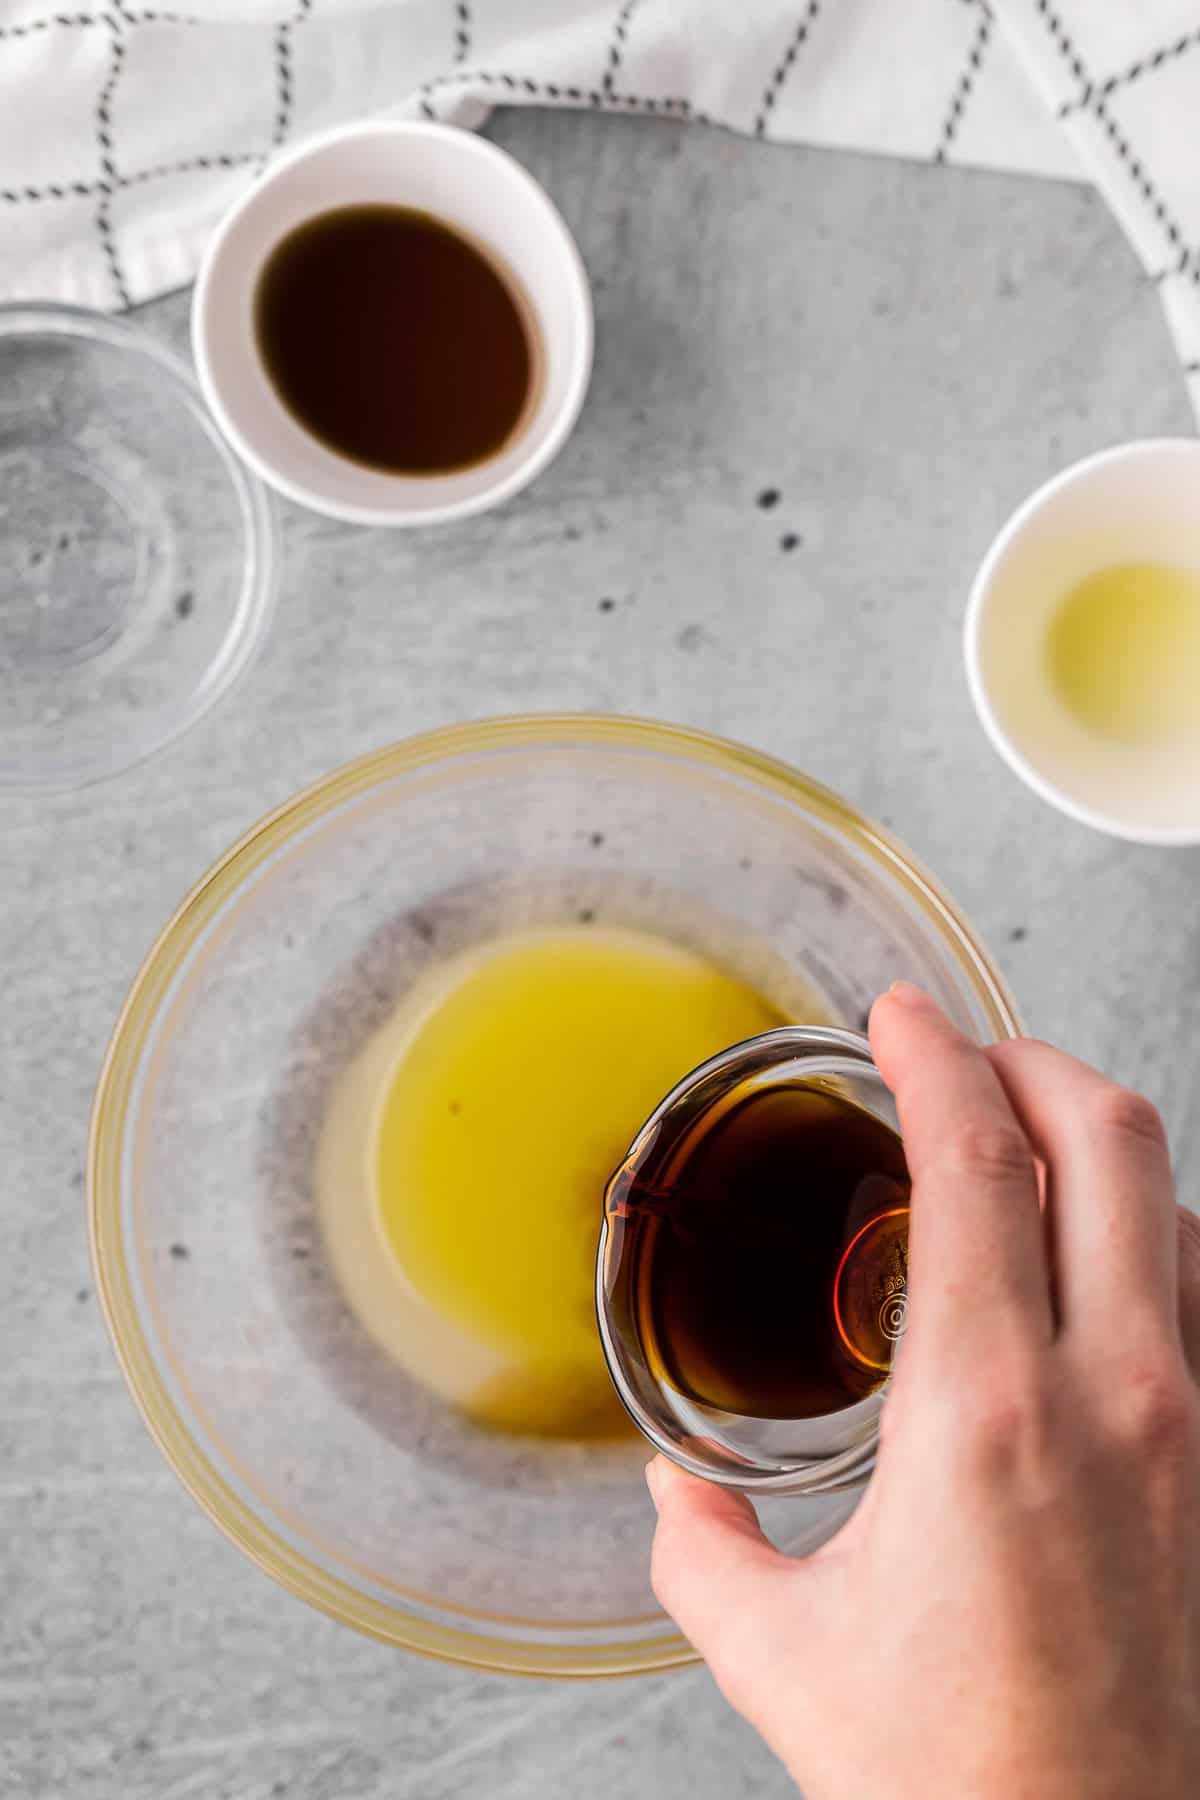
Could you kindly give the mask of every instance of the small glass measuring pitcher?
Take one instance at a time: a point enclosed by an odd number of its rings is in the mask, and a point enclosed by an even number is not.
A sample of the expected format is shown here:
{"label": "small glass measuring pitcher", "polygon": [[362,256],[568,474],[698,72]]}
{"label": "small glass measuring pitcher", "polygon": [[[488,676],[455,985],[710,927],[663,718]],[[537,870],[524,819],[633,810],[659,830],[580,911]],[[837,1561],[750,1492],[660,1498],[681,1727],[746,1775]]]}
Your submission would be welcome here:
{"label": "small glass measuring pitcher", "polygon": [[[642,1129],[607,1187],[597,1266],[597,1315],[604,1353],[619,1396],[638,1427],[656,1448],[693,1474],[752,1495],[822,1495],[864,1485],[875,1462],[880,1415],[907,1312],[908,1189],[894,1105],[862,1034],[834,1028],[782,1027],[735,1045],[694,1070],[666,1097]],[[890,1151],[890,1176],[872,1171],[859,1182],[837,1228],[836,1255],[826,1277],[829,1246],[823,1242],[820,1282],[808,1270],[795,1287],[804,1304],[829,1309],[818,1324],[854,1379],[851,1402],[813,1416],[770,1417],[702,1399],[675,1375],[663,1354],[647,1309],[647,1256],[636,1254],[634,1231],[689,1231],[688,1190],[671,1186],[699,1135],[746,1102],[781,1092],[817,1096],[859,1122]],[[676,1209],[668,1218],[654,1218],[657,1196],[669,1192]],[[740,1196],[733,1185],[718,1194],[720,1208],[738,1208]],[[798,1215],[791,1247],[805,1253],[803,1215]],[[803,1205],[803,1166],[797,1163],[797,1206]],[[778,1264],[771,1272],[774,1295],[781,1293]],[[774,1248],[768,1240],[752,1254],[770,1257]]]}

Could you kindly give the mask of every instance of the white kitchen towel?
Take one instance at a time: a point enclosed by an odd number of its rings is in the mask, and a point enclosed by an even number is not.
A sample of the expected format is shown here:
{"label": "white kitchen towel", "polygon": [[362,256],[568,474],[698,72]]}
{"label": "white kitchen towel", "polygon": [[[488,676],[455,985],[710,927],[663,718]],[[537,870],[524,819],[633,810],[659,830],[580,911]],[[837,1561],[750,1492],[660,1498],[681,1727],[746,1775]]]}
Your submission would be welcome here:
{"label": "white kitchen towel", "polygon": [[1200,3],[1190,0],[852,0],[702,0],[178,0],[183,10],[135,7],[130,0],[74,0],[80,11],[50,11],[47,0],[0,0],[0,298],[57,298],[111,309],[190,281],[213,223],[281,149],[314,130],[362,116],[437,117],[476,127],[496,103],[549,104],[697,121],[756,136],[1097,182],[1163,299],[1200,412]]}

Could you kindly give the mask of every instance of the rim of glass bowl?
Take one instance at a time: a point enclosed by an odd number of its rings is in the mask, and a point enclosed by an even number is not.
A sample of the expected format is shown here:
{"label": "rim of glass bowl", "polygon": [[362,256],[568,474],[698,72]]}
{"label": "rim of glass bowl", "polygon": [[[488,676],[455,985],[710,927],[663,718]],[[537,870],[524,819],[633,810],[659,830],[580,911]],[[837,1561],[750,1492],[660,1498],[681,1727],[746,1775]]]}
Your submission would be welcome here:
{"label": "rim of glass bowl", "polygon": [[[324,816],[382,781],[467,754],[531,747],[614,746],[661,752],[669,758],[711,766],[753,781],[835,830],[890,874],[931,924],[974,992],[994,1038],[1019,1035],[1020,1017],[1004,982],[941,887],[889,835],[828,789],[764,753],[700,731],[635,718],[556,714],[504,717],[446,727],[376,750],[330,772],[261,819],[199,880],[163,928],[141,965],[117,1020],[101,1070],[91,1117],[87,1165],[88,1226],[97,1295],[118,1362],[148,1429],[187,1491],[231,1541],[286,1589],[331,1617],[389,1644],[480,1669],[545,1676],[627,1675],[678,1666],[697,1660],[686,1640],[671,1628],[652,1638],[630,1639],[630,1621],[597,1627],[538,1626],[451,1610],[397,1594],[397,1605],[374,1599],[334,1575],[271,1528],[230,1486],[187,1432],[145,1332],[125,1251],[121,1201],[125,1126],[143,1084],[143,1052],[177,972],[216,913],[263,864]],[[575,1642],[558,1642],[564,1629],[574,1632]]]}
{"label": "rim of glass bowl", "polygon": [[253,664],[268,635],[276,605],[279,567],[278,516],[274,498],[253,472],[238,459],[218,429],[188,363],[136,323],[65,302],[18,300],[0,303],[0,339],[51,337],[71,339],[103,348],[136,361],[155,374],[206,439],[235,496],[242,527],[241,564],[236,576],[237,599],[222,641],[194,685],[180,693],[168,720],[161,706],[155,716],[135,718],[126,731],[113,732],[107,752],[79,760],[73,754],[52,759],[43,766],[23,755],[14,762],[0,759],[0,793],[26,795],[75,790],[126,771],[175,743],[230,694]]}

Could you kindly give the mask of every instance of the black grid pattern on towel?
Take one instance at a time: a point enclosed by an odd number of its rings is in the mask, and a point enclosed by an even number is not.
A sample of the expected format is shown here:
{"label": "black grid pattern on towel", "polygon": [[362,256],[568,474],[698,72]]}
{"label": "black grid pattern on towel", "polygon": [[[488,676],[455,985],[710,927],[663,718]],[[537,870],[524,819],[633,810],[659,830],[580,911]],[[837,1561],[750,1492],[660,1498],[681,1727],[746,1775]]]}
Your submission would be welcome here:
{"label": "black grid pattern on towel", "polygon": [[1077,92],[1059,107],[1059,117],[1090,112],[1107,139],[1132,190],[1139,196],[1164,243],[1164,264],[1151,275],[1158,283],[1180,276],[1200,286],[1200,248],[1188,245],[1184,231],[1143,163],[1114,118],[1108,103],[1113,94],[1133,81],[1147,78],[1191,49],[1194,33],[1159,48],[1116,74],[1099,80],[1086,68],[1080,52],[1050,0],[1035,0],[1036,8],[1059,55],[1076,84]]}
{"label": "black grid pattern on towel", "polygon": [[[56,31],[104,30],[109,38],[108,66],[94,102],[94,135],[99,175],[92,178],[63,180],[38,184],[0,185],[0,202],[11,205],[61,201],[80,197],[95,198],[94,228],[118,306],[127,307],[131,301],[112,218],[113,198],[123,190],[139,187],[167,176],[198,171],[261,167],[286,140],[293,124],[294,94],[291,60],[291,35],[310,13],[314,0],[296,0],[291,14],[264,29],[273,33],[276,106],[270,143],[251,150],[230,150],[189,157],[148,167],[126,168],[119,161],[113,125],[113,105],[134,33],[145,26],[211,27],[213,22],[192,13],[152,8],[130,8],[121,0],[112,0],[100,11],[54,12],[20,24],[0,27],[0,44]],[[467,14],[466,0],[457,10]]]}
{"label": "black grid pattern on towel", "polygon": [[968,50],[965,64],[956,82],[940,132],[934,155],[935,162],[945,162],[962,122],[970,98],[982,69],[992,36],[994,21],[989,7],[980,0],[972,0],[978,7],[978,18],[975,31]]}
{"label": "black grid pattern on towel", "polygon": [[[210,153],[138,168],[126,165],[114,136],[114,105],[136,34],[147,26],[216,29],[219,22],[185,10],[134,7],[125,0],[106,0],[79,10],[54,10],[17,24],[0,26],[0,46],[63,32],[104,33],[107,40],[107,62],[93,102],[94,166],[41,184],[11,180],[0,187],[0,203],[10,206],[49,204],[83,198],[93,201],[94,231],[117,304],[128,305],[130,296],[112,211],[117,194],[179,173],[259,168],[290,138],[298,122],[293,36],[311,14],[314,0],[294,0],[290,10],[261,26],[270,41],[275,92],[271,130],[259,144],[221,146]],[[442,0],[446,7],[446,67],[418,89],[417,106],[430,119],[473,91],[490,103],[549,103],[721,124],[684,95],[632,92],[626,79],[631,33],[644,0],[619,0],[590,79],[555,79],[509,67],[473,66],[478,0]],[[1034,10],[1071,87],[1058,106],[1058,117],[1088,116],[1102,136],[1162,242],[1162,259],[1152,278],[1200,283],[1200,242],[1191,242],[1113,109],[1127,87],[1152,83],[1158,71],[1200,54],[1200,24],[1152,48],[1121,68],[1092,71],[1053,0],[1034,0]],[[986,65],[998,28],[988,0],[963,0],[978,13],[962,66],[939,121],[931,121],[930,157],[938,163],[948,161]],[[742,126],[761,138],[770,134],[778,103],[821,20],[822,0],[797,0],[793,23],[762,73],[762,89],[752,118]]]}

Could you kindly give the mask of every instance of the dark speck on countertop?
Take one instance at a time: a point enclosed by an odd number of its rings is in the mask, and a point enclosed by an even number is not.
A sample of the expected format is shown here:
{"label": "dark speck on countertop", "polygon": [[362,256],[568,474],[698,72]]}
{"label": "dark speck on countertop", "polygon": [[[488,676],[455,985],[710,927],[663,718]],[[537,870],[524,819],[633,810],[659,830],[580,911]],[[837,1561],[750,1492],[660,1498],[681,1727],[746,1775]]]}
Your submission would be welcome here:
{"label": "dark speck on countertop", "polygon": [[190,1252],[187,1246],[181,1242],[173,1242],[170,1246],[170,1254],[173,1259],[178,1260],[186,1260],[190,1257]]}
{"label": "dark speck on countertop", "polygon": [[780,491],[772,486],[760,491],[757,497],[757,506],[764,510],[769,510],[776,506],[781,498]]}
{"label": "dark speck on countertop", "polygon": [[701,625],[693,622],[683,627],[676,635],[675,642],[678,648],[688,654],[693,654],[702,649],[709,640],[708,634]]}

